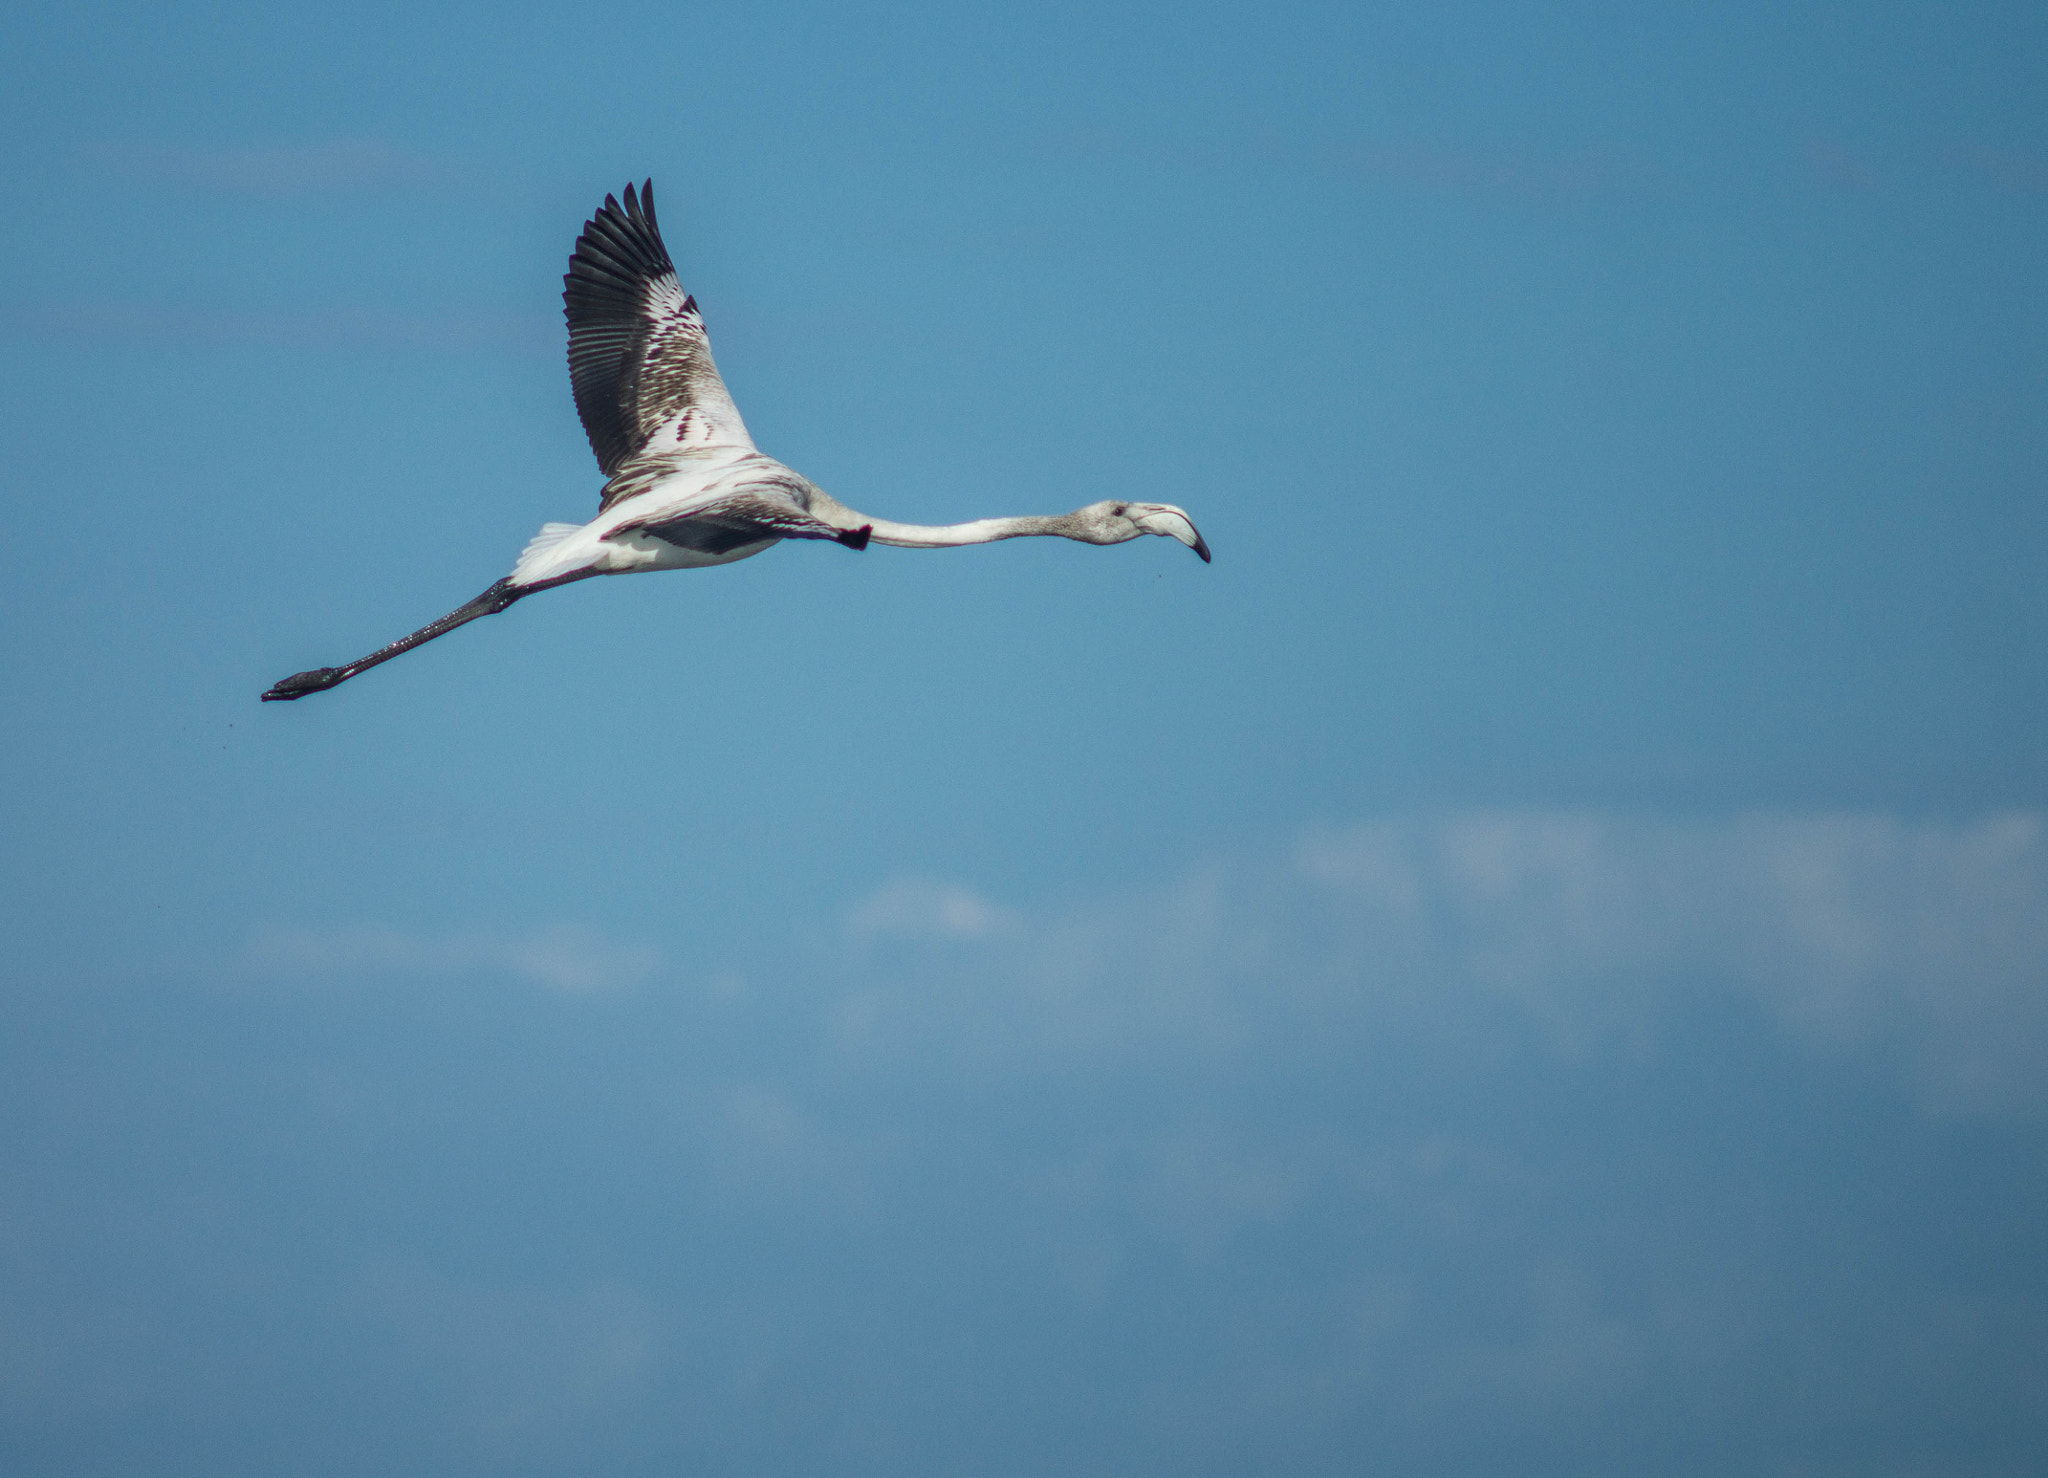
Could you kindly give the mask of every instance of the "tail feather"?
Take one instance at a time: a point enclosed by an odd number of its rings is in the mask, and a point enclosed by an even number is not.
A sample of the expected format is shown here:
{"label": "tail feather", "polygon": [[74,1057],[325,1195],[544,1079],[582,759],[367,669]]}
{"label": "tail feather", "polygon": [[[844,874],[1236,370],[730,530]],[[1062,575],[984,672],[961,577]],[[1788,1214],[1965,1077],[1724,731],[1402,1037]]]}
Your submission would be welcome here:
{"label": "tail feather", "polygon": [[582,525],[567,523],[547,522],[526,545],[517,562],[511,578],[517,584],[531,584],[561,572],[548,568],[551,554],[569,537],[579,531]]}

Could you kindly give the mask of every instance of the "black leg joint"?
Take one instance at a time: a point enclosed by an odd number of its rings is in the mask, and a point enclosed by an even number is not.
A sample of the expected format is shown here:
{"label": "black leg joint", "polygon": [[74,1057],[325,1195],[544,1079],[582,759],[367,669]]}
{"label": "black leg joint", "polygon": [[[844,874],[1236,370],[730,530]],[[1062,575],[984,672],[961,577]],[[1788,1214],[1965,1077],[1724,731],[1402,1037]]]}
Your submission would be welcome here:
{"label": "black leg joint", "polygon": [[497,614],[508,608],[526,593],[515,588],[509,577],[498,581],[479,596],[475,602],[489,614]]}

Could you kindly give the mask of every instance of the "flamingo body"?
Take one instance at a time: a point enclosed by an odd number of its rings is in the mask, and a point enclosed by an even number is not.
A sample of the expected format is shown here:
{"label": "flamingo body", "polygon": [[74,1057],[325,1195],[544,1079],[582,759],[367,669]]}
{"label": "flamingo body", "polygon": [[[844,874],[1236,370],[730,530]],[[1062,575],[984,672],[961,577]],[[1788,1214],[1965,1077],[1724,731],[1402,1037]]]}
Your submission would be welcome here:
{"label": "flamingo body", "polygon": [[1067,514],[982,519],[943,527],[902,524],[857,514],[793,470],[758,451],[716,367],[697,303],[683,291],[658,230],[651,181],[606,200],[579,236],[564,283],[571,380],[577,411],[606,480],[597,518],[586,524],[548,523],[528,544],[509,575],[440,620],[352,664],[297,673],[262,694],[264,701],[290,701],[334,686],[360,672],[545,588],[595,576],[702,567],[748,559],[786,538],[829,540],[859,551],[871,541],[911,548],[940,548],[1043,535],[1107,545],[1149,534],[1175,538],[1208,562],[1211,553],[1185,512],[1172,505],[1111,499]]}

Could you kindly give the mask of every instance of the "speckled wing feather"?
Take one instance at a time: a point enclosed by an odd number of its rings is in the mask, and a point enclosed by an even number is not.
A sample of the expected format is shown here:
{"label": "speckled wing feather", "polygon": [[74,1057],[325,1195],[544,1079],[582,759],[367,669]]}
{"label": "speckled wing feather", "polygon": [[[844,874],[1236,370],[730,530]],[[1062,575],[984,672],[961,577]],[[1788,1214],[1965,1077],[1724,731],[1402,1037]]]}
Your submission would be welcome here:
{"label": "speckled wing feather", "polygon": [[564,290],[572,387],[578,412],[598,461],[607,477],[642,450],[713,444],[752,446],[751,438],[717,370],[697,304],[682,289],[657,227],[650,180],[639,192],[627,185],[622,206],[612,195],[586,225],[573,252]]}

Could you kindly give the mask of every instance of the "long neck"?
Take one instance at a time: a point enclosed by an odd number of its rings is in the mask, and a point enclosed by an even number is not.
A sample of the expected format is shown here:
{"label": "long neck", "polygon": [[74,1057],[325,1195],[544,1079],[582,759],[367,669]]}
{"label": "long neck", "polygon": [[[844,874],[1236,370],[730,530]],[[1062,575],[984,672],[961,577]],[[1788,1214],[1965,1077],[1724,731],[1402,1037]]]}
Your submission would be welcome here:
{"label": "long neck", "polygon": [[909,548],[939,548],[978,544],[1016,537],[1063,534],[1059,517],[1027,516],[988,518],[953,525],[933,526],[906,524],[880,519],[871,519],[863,515],[860,522],[872,525],[871,539],[877,543]]}
{"label": "long neck", "polygon": [[1073,515],[997,517],[944,526],[907,524],[873,517],[852,510],[818,489],[811,492],[811,513],[831,525],[853,529],[869,525],[874,543],[910,548],[946,548],[992,542],[1009,538],[1046,535],[1077,537]]}

